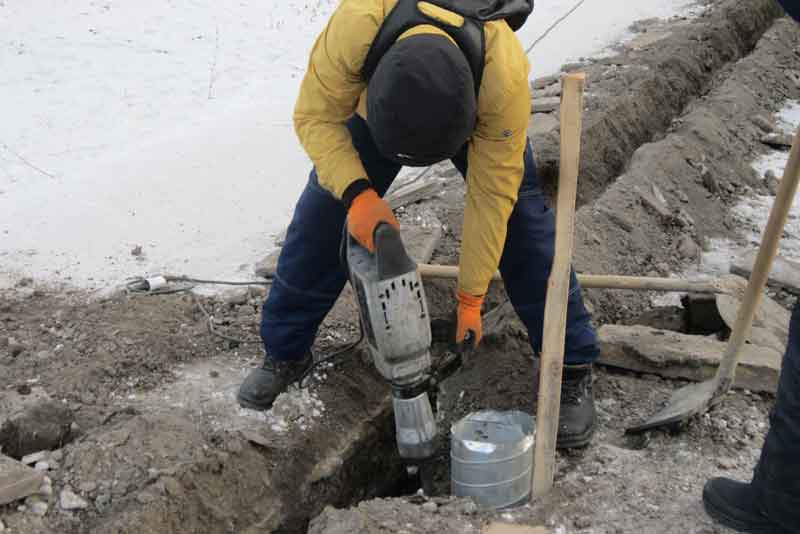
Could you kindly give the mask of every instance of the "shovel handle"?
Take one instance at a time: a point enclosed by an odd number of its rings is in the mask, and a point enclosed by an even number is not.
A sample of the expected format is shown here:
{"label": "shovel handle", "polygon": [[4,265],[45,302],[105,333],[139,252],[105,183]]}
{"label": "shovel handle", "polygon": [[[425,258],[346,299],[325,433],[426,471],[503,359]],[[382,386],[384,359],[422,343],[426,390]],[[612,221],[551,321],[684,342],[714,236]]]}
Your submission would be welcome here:
{"label": "shovel handle", "polygon": [[726,349],[714,379],[715,387],[712,403],[719,400],[732,387],[737,366],[741,357],[741,349],[749,336],[756,313],[766,286],[774,259],[777,253],[781,237],[800,182],[800,127],[794,137],[788,162],[785,168],[783,176],[763,234],[762,240],[743,300]]}

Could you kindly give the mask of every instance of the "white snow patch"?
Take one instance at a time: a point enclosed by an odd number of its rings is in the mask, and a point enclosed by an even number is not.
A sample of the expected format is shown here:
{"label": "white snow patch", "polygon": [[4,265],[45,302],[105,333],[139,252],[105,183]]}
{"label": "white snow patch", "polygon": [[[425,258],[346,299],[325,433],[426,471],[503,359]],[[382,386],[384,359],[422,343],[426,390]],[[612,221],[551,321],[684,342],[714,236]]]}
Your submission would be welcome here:
{"label": "white snow patch", "polygon": [[[733,215],[740,225],[741,233],[744,243],[739,243],[729,239],[716,238],[709,241],[707,251],[703,253],[699,267],[689,268],[678,277],[688,279],[701,279],[727,275],[734,260],[758,248],[775,198],[767,195],[756,195],[752,197],[740,199],[733,209]],[[779,254],[789,260],[800,261],[800,193],[797,194],[791,209],[779,248]],[[772,150],[752,163],[752,167],[762,178],[767,171],[771,171],[780,179],[788,161],[789,151]],[[794,133],[800,125],[800,101],[787,101],[781,111],[776,115],[779,130],[789,134]],[[679,304],[679,296],[675,294],[658,295],[652,300],[655,306],[663,306]]]}
{"label": "white snow patch", "polygon": [[[196,0],[189,6],[165,0],[126,3],[83,0],[0,2],[0,54],[3,58],[0,134],[0,288],[24,273],[43,280],[96,288],[114,284],[130,276],[157,273],[191,274],[200,277],[248,278],[254,261],[271,251],[273,235],[286,226],[296,199],[306,180],[309,163],[294,135],[290,116],[311,47],[339,0],[229,1]],[[536,47],[531,56],[534,77],[555,73],[563,62],[593,55],[626,36],[628,25],[639,19],[687,13],[691,9],[685,0],[607,0],[585,3]],[[538,0],[533,16],[519,34],[525,48],[574,5],[575,0]],[[140,245],[143,255],[130,255]]]}

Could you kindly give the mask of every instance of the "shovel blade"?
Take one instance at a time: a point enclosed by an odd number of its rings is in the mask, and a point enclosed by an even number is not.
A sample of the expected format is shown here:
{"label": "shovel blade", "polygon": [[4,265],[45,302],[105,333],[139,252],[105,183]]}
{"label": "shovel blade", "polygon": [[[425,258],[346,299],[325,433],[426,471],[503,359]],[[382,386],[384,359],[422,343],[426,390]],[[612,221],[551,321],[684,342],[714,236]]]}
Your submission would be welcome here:
{"label": "shovel blade", "polygon": [[625,433],[632,434],[639,433],[656,428],[675,425],[707,410],[713,403],[717,386],[717,382],[713,379],[701,383],[688,385],[674,392],[670,400],[664,408],[644,423],[627,429]]}

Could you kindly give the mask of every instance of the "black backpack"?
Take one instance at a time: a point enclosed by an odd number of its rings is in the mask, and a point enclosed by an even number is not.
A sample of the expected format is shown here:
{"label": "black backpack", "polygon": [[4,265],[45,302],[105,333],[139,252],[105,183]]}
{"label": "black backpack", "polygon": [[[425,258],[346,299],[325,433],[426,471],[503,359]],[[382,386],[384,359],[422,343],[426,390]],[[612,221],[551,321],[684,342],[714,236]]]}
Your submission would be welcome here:
{"label": "black backpack", "polygon": [[488,21],[505,20],[514,32],[522,27],[533,9],[534,0],[425,0],[426,2],[461,15],[464,19],[464,24],[460,27],[451,26],[430,17],[420,11],[417,6],[419,0],[400,0],[385,19],[368,52],[362,71],[362,78],[368,82],[376,70],[381,58],[403,33],[412,27],[424,24],[436,26],[448,34],[454,40],[465,55],[472,71],[476,94],[480,88],[485,62],[485,37],[482,26]]}

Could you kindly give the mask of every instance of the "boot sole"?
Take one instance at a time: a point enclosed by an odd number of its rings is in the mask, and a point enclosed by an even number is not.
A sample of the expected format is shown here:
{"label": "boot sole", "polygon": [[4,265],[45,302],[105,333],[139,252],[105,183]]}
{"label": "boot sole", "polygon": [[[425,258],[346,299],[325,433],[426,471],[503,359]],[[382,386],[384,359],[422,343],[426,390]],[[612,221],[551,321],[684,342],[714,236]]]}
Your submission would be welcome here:
{"label": "boot sole", "polygon": [[740,532],[751,534],[793,534],[775,524],[754,526],[743,521],[732,517],[723,509],[714,502],[717,500],[716,494],[704,490],[702,499],[704,507],[708,515],[721,525],[728,527]]}
{"label": "boot sole", "polygon": [[567,437],[563,439],[557,438],[556,449],[559,450],[585,448],[591,443],[591,440],[595,432],[595,427],[592,427],[586,432],[582,434]]}
{"label": "boot sole", "polygon": [[237,401],[239,405],[243,408],[258,411],[266,411],[271,408],[273,403],[269,403],[269,405],[263,405],[255,403],[241,396],[237,395]]}

